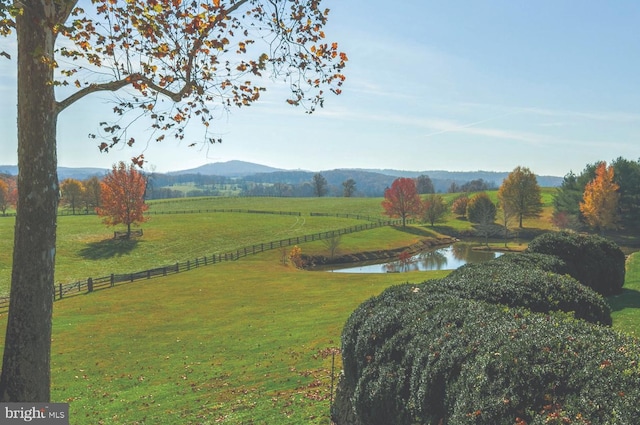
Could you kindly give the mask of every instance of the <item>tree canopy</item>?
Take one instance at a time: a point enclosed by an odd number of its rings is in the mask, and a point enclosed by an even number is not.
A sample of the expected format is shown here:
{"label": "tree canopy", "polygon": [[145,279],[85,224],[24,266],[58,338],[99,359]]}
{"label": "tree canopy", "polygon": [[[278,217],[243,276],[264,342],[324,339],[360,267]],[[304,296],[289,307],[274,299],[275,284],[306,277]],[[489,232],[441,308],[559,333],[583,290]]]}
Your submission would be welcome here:
{"label": "tree canopy", "polygon": [[[183,140],[187,126],[194,122],[201,123],[204,132],[203,140],[210,143],[219,141],[212,123],[225,109],[247,106],[258,100],[269,78],[287,85],[290,91],[287,102],[292,105],[301,105],[309,112],[322,105],[327,92],[340,93],[347,56],[339,50],[337,43],[326,40],[324,29],[330,11],[321,7],[321,0],[207,0],[199,2],[176,0],[125,1],[101,0],[80,3],[76,0],[34,0],[27,2],[0,1],[0,37],[15,32],[17,40],[18,146],[18,195],[11,286],[11,303],[8,319],[0,384],[0,401],[31,401],[48,402],[50,398],[50,371],[51,327],[59,185],[57,178],[57,121],[61,112],[78,101],[96,92],[113,93],[115,119],[99,121],[95,136],[101,150],[106,151],[119,144],[135,145],[137,137],[131,123],[146,121],[151,131],[146,141],[162,141],[167,135]],[[140,166],[145,160],[139,153],[132,159]]]}
{"label": "tree canopy", "polygon": [[538,217],[542,211],[542,204],[541,191],[534,173],[529,168],[518,166],[509,174],[500,187],[498,192],[498,196],[504,208],[512,212],[518,216],[519,222],[519,227],[523,228],[523,218]]}
{"label": "tree canopy", "polygon": [[131,165],[127,166],[123,161],[118,164],[113,166],[112,171],[105,176],[101,183],[101,206],[96,209],[99,216],[103,217],[103,222],[110,226],[115,226],[119,224],[124,224],[127,228],[127,237],[129,238],[131,234],[131,226],[140,224],[148,219],[144,214],[148,209],[148,205],[144,202],[144,196],[146,188],[146,178]]}
{"label": "tree canopy", "polygon": [[614,170],[612,166],[607,166],[606,162],[602,162],[596,169],[596,175],[594,179],[586,185],[582,202],[580,202],[580,210],[584,216],[587,223],[592,227],[601,231],[615,227],[618,220],[618,204],[620,197],[618,191],[620,187],[614,180]]}
{"label": "tree canopy", "polygon": [[410,178],[396,178],[393,182],[390,188],[386,189],[384,193],[384,198],[382,205],[385,214],[391,217],[397,217],[401,218],[403,227],[406,226],[406,218],[421,216],[423,205],[417,191],[415,180]]}

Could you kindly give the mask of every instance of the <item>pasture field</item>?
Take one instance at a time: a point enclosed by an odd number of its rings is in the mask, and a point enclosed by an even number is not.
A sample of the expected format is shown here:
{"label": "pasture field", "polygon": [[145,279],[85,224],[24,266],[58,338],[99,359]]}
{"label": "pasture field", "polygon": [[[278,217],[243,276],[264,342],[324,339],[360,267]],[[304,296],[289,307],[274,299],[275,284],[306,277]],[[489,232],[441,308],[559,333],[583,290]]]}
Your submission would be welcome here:
{"label": "pasture field", "polygon": [[[199,198],[180,201],[151,203],[149,221],[141,225],[145,235],[141,238],[130,240],[113,240],[113,229],[103,225],[100,218],[94,215],[59,216],[58,221],[58,236],[56,262],[56,282],[65,283],[90,277],[107,276],[112,273],[129,273],[172,264],[202,256],[226,252],[245,246],[354,226],[367,222],[350,218],[309,216],[309,212],[337,213],[334,202],[322,203],[315,199],[285,199],[279,203],[277,198]],[[14,217],[1,217],[0,222],[0,296],[8,294],[11,270]],[[293,212],[301,212],[303,216],[262,214],[204,212],[208,209],[244,209]],[[351,214],[365,214],[373,211],[372,205],[379,207],[380,200],[360,204]],[[349,211],[349,202],[338,210]],[[169,214],[178,211],[189,214]],[[378,212],[375,218],[382,218]]]}
{"label": "pasture field", "polygon": [[[303,271],[282,263],[279,249],[240,259],[61,300],[54,304],[52,355],[52,401],[69,402],[72,425],[107,424],[328,424],[331,389],[331,349],[340,347],[341,328],[351,313],[361,302],[395,284],[424,281],[446,275],[448,271],[377,274],[353,274]],[[204,198],[152,203],[152,212],[191,211],[228,208],[303,212],[303,217],[238,213],[154,214],[144,226],[144,236],[136,241],[113,241],[111,230],[103,226],[97,216],[60,217],[57,262],[58,282],[62,274],[72,280],[122,271],[135,271],[256,243],[361,224],[363,220],[308,216],[309,211],[381,216],[380,199],[362,198],[313,198],[293,199],[271,198]],[[451,218],[433,229],[425,225],[413,225],[406,228],[386,227],[341,236],[340,253],[400,247],[469,223]],[[630,256],[624,294],[611,298],[615,329],[634,334],[640,331],[640,255]],[[6,244],[13,229],[13,218],[0,219],[0,244]],[[0,276],[9,275],[10,244],[0,248]],[[303,253],[327,254],[322,241],[300,245]],[[0,348],[3,344],[6,313],[0,316]],[[341,366],[339,355],[336,359],[336,374]]]}

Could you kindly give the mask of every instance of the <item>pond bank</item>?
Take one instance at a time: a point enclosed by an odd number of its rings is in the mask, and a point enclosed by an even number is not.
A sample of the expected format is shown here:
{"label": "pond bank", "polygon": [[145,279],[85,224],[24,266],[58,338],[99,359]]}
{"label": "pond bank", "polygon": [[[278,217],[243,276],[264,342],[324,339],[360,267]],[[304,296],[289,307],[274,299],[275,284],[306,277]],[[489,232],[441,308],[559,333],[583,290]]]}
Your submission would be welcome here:
{"label": "pond bank", "polygon": [[317,256],[311,256],[303,254],[302,258],[305,264],[306,269],[318,266],[347,264],[367,261],[386,260],[384,259],[396,260],[401,253],[405,252],[412,255],[420,252],[439,247],[450,245],[458,241],[458,239],[451,237],[440,237],[438,238],[432,238],[424,239],[412,245],[388,250],[367,251],[363,252],[334,256],[333,258],[321,255]]}

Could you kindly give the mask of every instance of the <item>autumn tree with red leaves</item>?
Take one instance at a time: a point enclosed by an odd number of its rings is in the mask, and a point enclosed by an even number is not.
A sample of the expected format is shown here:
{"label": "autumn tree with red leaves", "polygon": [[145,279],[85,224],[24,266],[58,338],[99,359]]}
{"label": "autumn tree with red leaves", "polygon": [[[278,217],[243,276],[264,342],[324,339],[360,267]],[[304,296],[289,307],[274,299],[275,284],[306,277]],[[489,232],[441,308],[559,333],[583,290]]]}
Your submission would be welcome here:
{"label": "autumn tree with red leaves", "polygon": [[96,208],[98,215],[103,217],[103,221],[106,225],[112,226],[123,224],[127,226],[127,238],[131,238],[131,225],[137,225],[148,220],[144,214],[148,209],[148,205],[145,203],[144,196],[146,188],[146,179],[143,174],[137,171],[133,165],[127,166],[124,162],[120,162],[117,166],[114,165],[111,172],[104,177],[101,183],[101,198],[100,207]]}
{"label": "autumn tree with red leaves", "polygon": [[596,169],[596,177],[588,183],[585,188],[583,197],[583,201],[579,204],[580,210],[585,220],[591,227],[599,230],[602,232],[607,229],[614,228],[618,219],[618,206],[620,195],[618,191],[620,187],[614,180],[614,170],[613,166],[607,166],[607,162],[601,162]]}
{"label": "autumn tree with red leaves", "polygon": [[[289,104],[303,106],[309,112],[322,105],[327,91],[339,94],[345,77],[342,73],[347,58],[335,42],[326,41],[324,29],[330,12],[321,7],[322,0],[206,0],[195,2],[176,0],[94,0],[81,3],[77,0],[0,1],[0,36],[17,36],[17,107],[19,183],[11,284],[11,303],[8,318],[0,383],[0,401],[50,401],[50,360],[57,216],[59,193],[56,134],[58,118],[69,106],[94,93],[113,93],[115,118],[97,123],[99,148],[104,151],[123,143],[132,145],[137,141],[130,124],[148,122],[151,140],[161,141],[168,135],[182,141],[187,126],[193,122],[203,125],[203,139],[210,143],[218,142],[213,123],[224,111],[256,103],[269,81],[281,81],[290,88]],[[133,160],[141,165],[145,159],[139,154]],[[3,61],[11,52],[0,50]]]}
{"label": "autumn tree with red leaves", "polygon": [[401,218],[403,227],[406,227],[406,219],[412,217],[419,217],[423,210],[423,204],[417,191],[415,180],[410,178],[399,178],[394,180],[390,188],[387,188],[384,193],[384,198],[382,205],[385,214],[394,218]]}

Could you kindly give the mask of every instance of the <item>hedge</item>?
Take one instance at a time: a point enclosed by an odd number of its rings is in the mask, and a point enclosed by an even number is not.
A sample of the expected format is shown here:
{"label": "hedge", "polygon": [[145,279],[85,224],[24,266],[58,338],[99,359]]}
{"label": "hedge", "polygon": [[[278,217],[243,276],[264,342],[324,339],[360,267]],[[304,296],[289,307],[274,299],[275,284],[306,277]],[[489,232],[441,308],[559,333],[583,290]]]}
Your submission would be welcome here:
{"label": "hedge", "polygon": [[[640,406],[635,401],[640,399],[640,355],[634,339],[617,334],[609,328],[588,323],[561,313],[541,314],[522,308],[514,308],[478,301],[452,298],[434,305],[421,286],[406,285],[387,292],[367,306],[366,311],[357,310],[369,319],[353,341],[343,340],[344,377],[341,381],[339,398],[349,400],[359,424],[436,424],[440,422],[456,424],[504,424],[581,423],[585,424],[630,423],[640,415]],[[395,332],[383,324],[394,322]],[[377,301],[384,307],[371,309]],[[343,425],[339,418],[334,416],[336,423]]]}
{"label": "hedge", "polygon": [[[524,254],[506,254],[493,261],[463,266],[443,279],[393,287],[359,305],[345,324],[342,337],[343,371],[331,416],[337,425],[496,424],[632,424],[640,415],[640,353],[636,339],[616,333],[605,325],[611,325],[610,309],[603,297],[575,279],[579,266],[569,253],[577,246],[584,253],[610,255],[612,259],[599,259],[599,267],[606,263],[618,267],[619,248],[599,239],[569,239],[564,236],[549,239],[554,248],[565,246],[564,255],[554,255],[534,249]],[[546,235],[539,243],[538,247],[549,245]]]}
{"label": "hedge", "polygon": [[625,255],[616,244],[602,237],[594,235],[582,235],[566,232],[558,232],[556,233],[547,233],[534,238],[529,244],[526,252],[553,255],[565,262],[567,269],[567,273],[579,281],[602,295],[607,296],[620,293],[624,284],[625,274]]}
{"label": "hedge", "polygon": [[535,263],[549,268],[562,270],[561,262],[556,262],[546,256],[526,256],[516,261],[517,253],[511,259],[497,259],[491,262],[467,264],[454,271],[440,282],[433,284],[431,291],[438,292],[444,291],[465,299],[474,299],[516,307],[525,307],[537,312],[563,311],[574,313],[576,318],[599,324],[608,325],[612,323],[610,307],[603,297],[569,276],[561,275],[540,269],[524,266]]}

